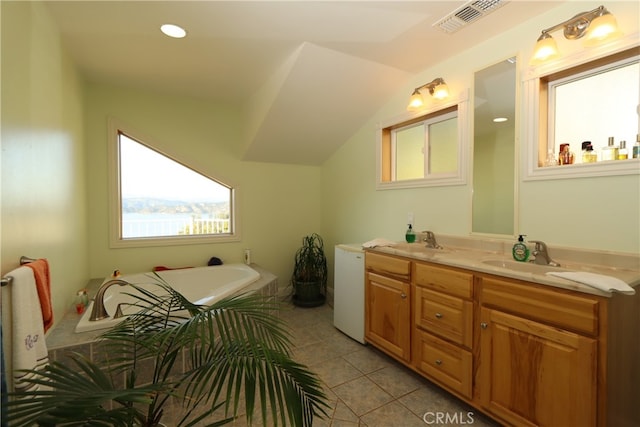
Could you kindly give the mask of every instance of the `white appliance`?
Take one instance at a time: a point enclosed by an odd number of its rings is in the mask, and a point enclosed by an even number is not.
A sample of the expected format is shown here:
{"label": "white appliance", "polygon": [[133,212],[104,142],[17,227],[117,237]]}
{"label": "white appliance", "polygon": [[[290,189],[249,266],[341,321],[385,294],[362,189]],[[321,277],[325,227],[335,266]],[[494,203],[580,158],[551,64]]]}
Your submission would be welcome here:
{"label": "white appliance", "polygon": [[364,262],[365,255],[361,244],[340,244],[335,246],[334,296],[334,326],[356,341],[365,344],[364,334],[365,324],[365,316],[364,312],[365,298],[364,291],[365,287]]}

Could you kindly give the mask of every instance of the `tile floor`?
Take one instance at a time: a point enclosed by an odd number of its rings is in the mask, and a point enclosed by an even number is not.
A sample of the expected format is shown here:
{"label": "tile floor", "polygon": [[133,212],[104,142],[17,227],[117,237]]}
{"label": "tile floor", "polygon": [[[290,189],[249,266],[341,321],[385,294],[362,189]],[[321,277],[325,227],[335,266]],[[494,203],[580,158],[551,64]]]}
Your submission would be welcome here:
{"label": "tile floor", "polygon": [[[279,314],[289,324],[293,337],[293,355],[295,360],[308,366],[322,380],[330,405],[327,419],[314,419],[314,427],[371,427],[454,426],[493,427],[500,426],[469,406],[369,345],[365,346],[346,336],[333,326],[333,310],[329,305],[313,308],[301,308],[286,304]],[[246,419],[242,415],[230,425],[234,427],[246,427]],[[167,413],[166,423],[170,426],[176,414]],[[262,425],[261,419],[253,422],[255,426]],[[274,424],[268,421],[266,425]]]}
{"label": "tile floor", "polygon": [[[280,313],[288,323],[293,333],[294,355],[295,360],[305,364],[318,375],[325,385],[325,390],[332,405],[329,411],[330,419],[314,421],[314,426],[349,427],[377,427],[446,426],[469,425],[486,427],[498,425],[461,401],[424,379],[369,345],[365,346],[346,336],[333,326],[333,310],[329,305],[315,308],[302,308],[291,306]],[[437,413],[450,415],[449,422],[438,422]]]}

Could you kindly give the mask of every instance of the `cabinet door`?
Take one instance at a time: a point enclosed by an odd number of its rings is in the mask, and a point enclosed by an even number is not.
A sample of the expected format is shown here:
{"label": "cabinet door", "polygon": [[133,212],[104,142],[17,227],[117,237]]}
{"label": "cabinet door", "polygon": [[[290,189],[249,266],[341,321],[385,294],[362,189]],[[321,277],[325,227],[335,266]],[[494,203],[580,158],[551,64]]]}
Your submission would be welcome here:
{"label": "cabinet door", "polygon": [[366,290],[366,316],[365,336],[368,341],[378,346],[390,354],[404,361],[410,361],[410,304],[409,297],[410,289],[409,284],[373,273],[367,273]]}
{"label": "cabinet door", "polygon": [[481,382],[480,386],[481,402],[486,409],[514,425],[533,426],[594,426],[596,422],[596,361],[597,351],[596,340],[492,309],[481,308],[481,351],[480,360]]}

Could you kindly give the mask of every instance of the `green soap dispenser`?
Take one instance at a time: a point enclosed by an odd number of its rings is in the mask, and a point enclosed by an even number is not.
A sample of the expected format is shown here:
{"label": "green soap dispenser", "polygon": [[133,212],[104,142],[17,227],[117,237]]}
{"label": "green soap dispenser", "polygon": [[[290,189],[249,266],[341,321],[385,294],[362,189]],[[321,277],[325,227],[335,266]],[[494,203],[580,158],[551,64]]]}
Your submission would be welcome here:
{"label": "green soap dispenser", "polygon": [[416,235],[412,228],[412,224],[408,224],[408,228],[405,235],[406,242],[410,243],[414,243],[416,238]]}
{"label": "green soap dispenser", "polygon": [[521,262],[525,262],[528,260],[530,253],[529,249],[524,242],[525,235],[519,235],[518,242],[513,246],[512,251],[512,255],[515,260]]}

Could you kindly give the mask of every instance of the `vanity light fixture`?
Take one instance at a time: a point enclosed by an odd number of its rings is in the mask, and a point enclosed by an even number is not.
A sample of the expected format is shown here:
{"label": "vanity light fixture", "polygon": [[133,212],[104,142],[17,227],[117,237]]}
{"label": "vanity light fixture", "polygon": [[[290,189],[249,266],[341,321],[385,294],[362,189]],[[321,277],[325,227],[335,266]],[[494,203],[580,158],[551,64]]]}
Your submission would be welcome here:
{"label": "vanity light fixture", "polygon": [[168,36],[174,38],[184,38],[186,35],[186,30],[185,30],[181,27],[174,24],[163,24],[160,28],[163,33]]}
{"label": "vanity light fixture", "polygon": [[423,89],[428,89],[429,92],[435,99],[440,100],[447,98],[449,96],[449,92],[448,87],[442,78],[437,78],[432,81],[419,87],[415,88],[411,96],[409,104],[406,109],[410,111],[416,110],[420,108],[424,105],[424,100],[422,96],[420,91]]}
{"label": "vanity light fixture", "polygon": [[543,30],[537,41],[530,63],[536,65],[559,56],[557,45],[550,33],[562,28],[565,39],[573,40],[585,37],[584,46],[594,46],[611,40],[621,35],[615,17],[602,5],[597,8],[590,11],[580,13],[565,21]]}

